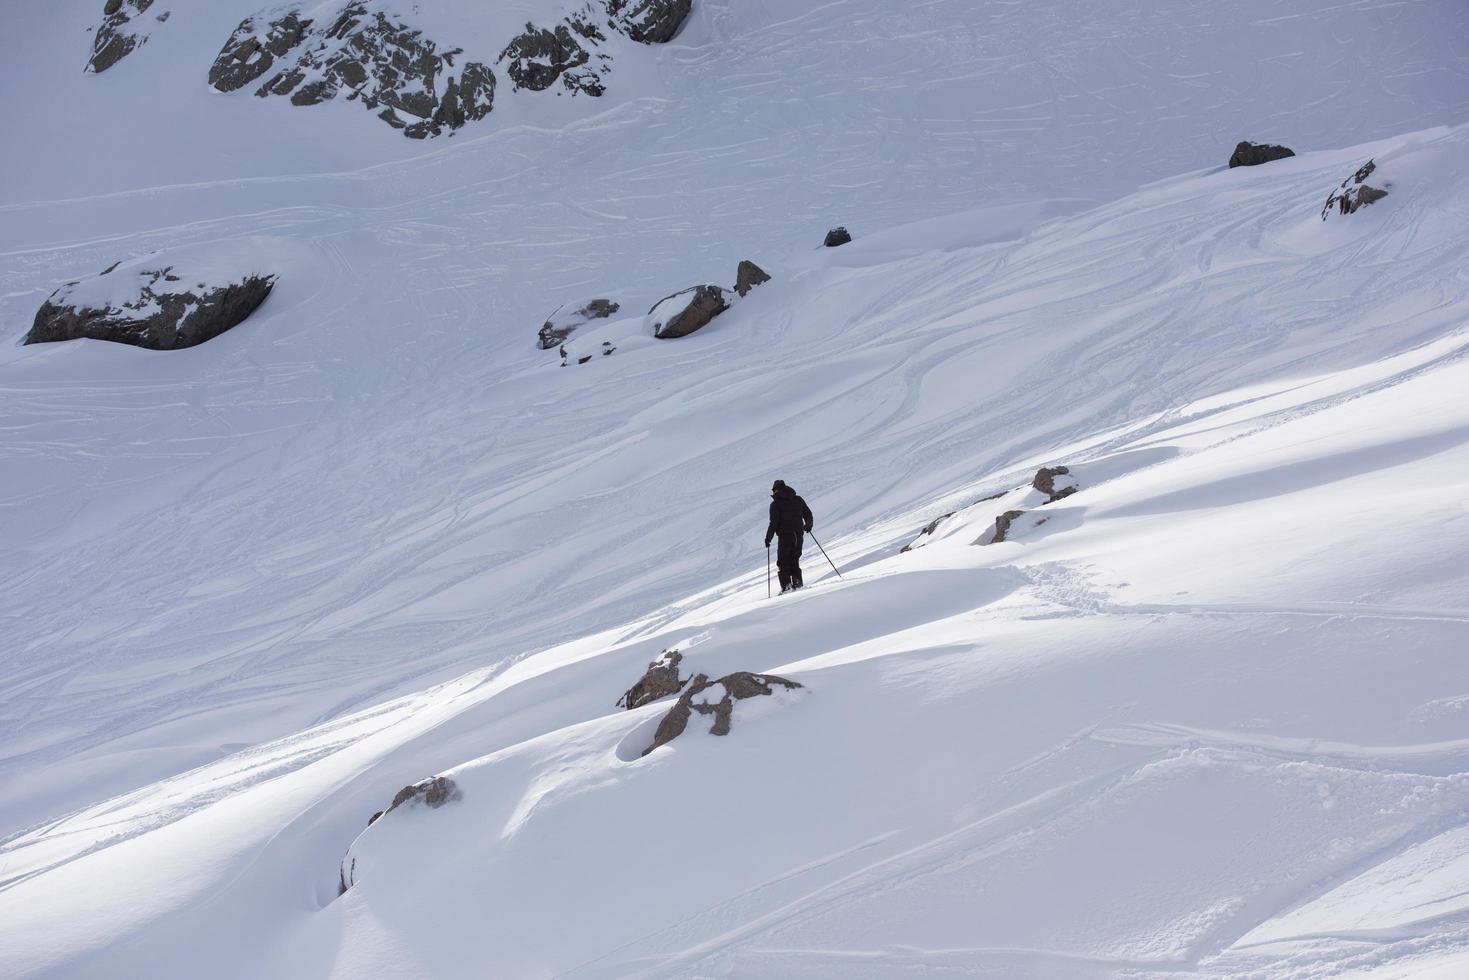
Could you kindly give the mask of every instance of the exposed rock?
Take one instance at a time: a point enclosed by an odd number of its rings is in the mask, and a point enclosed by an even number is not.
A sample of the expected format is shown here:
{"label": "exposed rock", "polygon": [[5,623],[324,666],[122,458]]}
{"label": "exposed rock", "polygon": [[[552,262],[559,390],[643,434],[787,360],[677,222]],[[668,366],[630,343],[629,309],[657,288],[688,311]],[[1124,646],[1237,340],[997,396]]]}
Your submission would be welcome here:
{"label": "exposed rock", "polygon": [[99,276],[66,284],[54,292],[40,308],[24,343],[33,344],[88,338],[129,344],[153,350],[172,350],[191,347],[211,339],[239,324],[258,308],[273,289],[275,275],[244,275],[229,283],[205,283],[174,274],[174,265],[151,265],[146,258],[121,267],[117,263]]}
{"label": "exposed rock", "polygon": [[397,793],[391,803],[381,816],[385,816],[401,806],[420,800],[431,809],[436,809],[450,802],[454,802],[460,799],[462,794],[452,779],[444,776],[435,776],[417,783],[406,786]]}
{"label": "exposed rock", "polygon": [[1229,169],[1244,166],[1255,166],[1276,160],[1295,156],[1291,149],[1280,145],[1259,144],[1243,141],[1238,143],[1228,162]]}
{"label": "exposed rock", "polygon": [[208,78],[209,85],[222,92],[234,91],[257,80],[272,68],[276,59],[284,57],[302,42],[312,22],[293,10],[273,21],[267,23],[253,16],[245,19],[235,30],[211,67]]}
{"label": "exposed rock", "polygon": [[776,688],[794,690],[803,687],[799,683],[772,675],[735,672],[712,682],[704,673],[696,675],[678,700],[660,722],[651,745],[642,752],[644,756],[681,735],[685,730],[693,714],[712,715],[714,720],[709,733],[720,736],[728,734],[731,728],[734,704],[739,700],[774,694]]}
{"label": "exposed rock", "polygon": [[1377,169],[1374,160],[1369,160],[1352,175],[1342,182],[1339,188],[1330,194],[1322,210],[1322,220],[1326,221],[1334,207],[1341,215],[1348,215],[1387,196],[1387,190],[1364,183]]}
{"label": "exposed rock", "polygon": [[1070,476],[1070,469],[1064,465],[1055,467],[1044,467],[1039,470],[1033,480],[1032,487],[1036,490],[1047,495],[1049,503],[1060,500],[1076,492],[1078,488],[1073,481],[1067,481],[1058,488],[1056,484],[1056,476]]}
{"label": "exposed rock", "polygon": [[[93,43],[93,50],[85,70],[95,73],[102,73],[147,41],[148,35],[134,22],[153,5],[154,0],[107,0],[103,9],[104,19],[96,30]],[[168,12],[164,12],[157,19],[162,22],[167,19]]]}
{"label": "exposed rock", "polygon": [[852,241],[852,237],[845,227],[840,226],[828,231],[824,241],[824,246],[829,248],[841,246]]}
{"label": "exposed rock", "polygon": [[748,260],[743,260],[738,264],[735,290],[739,296],[744,297],[756,286],[770,281],[771,277],[757,265]]}
{"label": "exposed rock", "polygon": [[927,538],[933,535],[942,522],[954,516],[954,512],[950,512],[936,518],[922,528],[915,540],[902,548],[900,553],[907,553],[924,543]]}
{"label": "exposed rock", "polygon": [[993,531],[986,541],[982,539],[980,543],[985,544],[1001,543],[1006,540],[1010,528],[1014,520],[1022,516],[1025,512],[1017,510],[1012,510],[1004,513],[995,519]]}
{"label": "exposed rock", "polygon": [[673,339],[682,337],[699,330],[728,308],[729,304],[725,291],[718,286],[700,285],[682,291],[662,300],[649,311],[649,315],[653,320],[655,337],[662,339]]}
{"label": "exposed rock", "polygon": [[607,318],[619,311],[621,305],[607,298],[594,299],[575,309],[567,311],[565,306],[557,308],[545,322],[538,332],[538,347],[548,350],[564,343],[576,329],[593,320]]}
{"label": "exposed rock", "polygon": [[688,681],[679,677],[679,665],[683,657],[677,649],[664,651],[659,658],[650,663],[646,672],[617,702],[617,706],[632,710],[679,692]]}
{"label": "exposed rock", "polygon": [[691,12],[693,0],[607,0],[607,10],[615,27],[636,42],[647,44],[666,43],[674,37]]}
{"label": "exposed rock", "polygon": [[[598,97],[605,93],[599,70],[588,65],[593,60],[592,46],[607,39],[597,27],[583,16],[574,15],[553,29],[539,28],[527,22],[525,32],[513,39],[501,53],[499,60],[514,83],[515,90],[543,91],[560,79],[567,90]],[[604,68],[608,58],[598,54],[598,68]]]}
{"label": "exposed rock", "polygon": [[256,96],[288,96],[294,105],[313,105],[340,97],[357,101],[412,139],[449,133],[492,112],[497,78],[488,66],[471,60],[457,68],[455,59],[463,49],[443,49],[420,31],[391,20],[383,11],[369,11],[364,0],[351,0],[336,17],[312,21],[293,8],[265,24],[260,16],[245,19],[236,29],[211,68],[210,81],[220,91],[230,91],[265,76]]}

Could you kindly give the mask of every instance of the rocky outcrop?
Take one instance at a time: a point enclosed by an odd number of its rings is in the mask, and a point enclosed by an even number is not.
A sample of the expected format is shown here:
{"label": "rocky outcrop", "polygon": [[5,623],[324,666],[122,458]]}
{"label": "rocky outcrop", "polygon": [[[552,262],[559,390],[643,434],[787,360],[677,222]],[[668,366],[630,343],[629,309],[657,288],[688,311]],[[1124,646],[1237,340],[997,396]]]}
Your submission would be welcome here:
{"label": "rocky outcrop", "polygon": [[88,338],[128,344],[154,350],[176,350],[201,344],[240,324],[265,301],[277,278],[271,275],[243,275],[236,281],[212,284],[182,277],[171,264],[142,267],[136,261],[123,268],[115,265],[96,277],[67,284],[54,292],[41,307],[23,343],[35,344]]}
{"label": "rocky outcrop", "polygon": [[444,776],[435,776],[407,786],[397,792],[388,807],[375,813],[368,820],[369,827],[382,817],[400,807],[419,801],[431,809],[436,809],[462,798],[461,792],[452,779]]}
{"label": "rocky outcrop", "polygon": [[1056,467],[1042,467],[1037,473],[1032,482],[1032,487],[1036,490],[1047,495],[1047,503],[1052,503],[1069,496],[1078,490],[1073,479],[1062,480],[1058,486],[1057,477],[1070,477],[1070,469],[1064,465]]}
{"label": "rocky outcrop", "polygon": [[617,706],[632,710],[679,692],[688,681],[679,677],[679,665],[683,657],[677,649],[664,651],[659,658],[650,663],[646,672],[617,702]]}
{"label": "rocky outcrop", "polygon": [[737,672],[713,681],[703,674],[694,677],[686,690],[659,723],[652,744],[642,751],[643,756],[682,735],[695,713],[714,717],[709,733],[719,736],[727,735],[731,729],[735,702],[754,697],[772,695],[777,689],[794,690],[803,687],[799,683],[772,675]]}
{"label": "rocky outcrop", "polygon": [[936,531],[942,522],[954,516],[955,511],[939,516],[922,528],[914,541],[906,545],[901,549],[900,553],[907,553],[925,543]]}
{"label": "rocky outcrop", "polygon": [[1026,512],[1017,510],[1010,510],[996,517],[991,534],[978,543],[991,544],[1004,542],[1014,521]]}
{"label": "rocky outcrop", "polygon": [[770,276],[756,264],[748,260],[743,260],[738,264],[735,291],[739,296],[744,297],[756,286],[772,280]]}
{"label": "rocky outcrop", "polygon": [[1327,220],[1333,210],[1342,215],[1348,215],[1387,196],[1388,190],[1367,184],[1365,181],[1374,174],[1377,169],[1374,160],[1369,160],[1352,175],[1342,182],[1339,188],[1330,193],[1322,211],[1322,221]]}
{"label": "rocky outcrop", "polygon": [[304,40],[312,21],[301,16],[299,11],[290,11],[269,23],[257,17],[246,18],[235,30],[211,67],[208,77],[209,84],[218,91],[231,92],[253,83],[271,70],[278,59],[283,58]]}
{"label": "rocky outcrop", "polygon": [[714,285],[700,285],[682,291],[666,298],[649,310],[649,317],[653,320],[654,336],[660,339],[674,339],[686,336],[702,328],[730,306],[726,291]]}
{"label": "rocky outcrop", "polygon": [[[85,70],[94,73],[104,72],[147,41],[148,35],[138,22],[153,5],[155,0],[106,0],[103,11],[103,19],[96,30],[93,41],[93,50]],[[169,12],[165,11],[152,18],[159,22],[168,20]]]}
{"label": "rocky outcrop", "polygon": [[1256,166],[1272,161],[1292,157],[1296,154],[1290,149],[1281,145],[1257,144],[1242,140],[1235,148],[1228,162],[1228,168],[1234,168],[1244,166]]}
{"label": "rocky outcrop", "polygon": [[287,10],[268,22],[258,15],[240,23],[210,70],[211,85],[228,92],[265,76],[255,95],[289,97],[293,105],[312,105],[338,98],[359,102],[410,138],[423,138],[451,132],[492,112],[497,78],[488,66],[472,61],[455,64],[462,48],[443,49],[420,31],[393,21],[382,10],[370,11],[363,0],[352,0],[333,18],[314,21],[303,17],[299,9]]}
{"label": "rocky outcrop", "polygon": [[607,11],[615,27],[636,42],[647,44],[665,43],[673,39],[691,12],[693,0],[607,0]]}
{"label": "rocky outcrop", "polygon": [[608,318],[620,309],[619,303],[603,298],[597,298],[571,310],[563,306],[554,311],[539,330],[537,343],[540,349],[550,350],[562,344],[580,327],[594,320]]}
{"label": "rocky outcrop", "polygon": [[499,59],[516,90],[544,91],[560,80],[567,91],[599,97],[605,93],[600,69],[605,70],[607,57],[598,53],[596,66],[591,64],[596,43],[606,41],[605,35],[587,17],[574,15],[552,29],[538,28],[528,22],[525,32],[513,39],[502,52]]}
{"label": "rocky outcrop", "polygon": [[840,226],[829,231],[824,240],[824,246],[830,248],[837,247],[849,243],[853,240],[851,235],[845,227]]}

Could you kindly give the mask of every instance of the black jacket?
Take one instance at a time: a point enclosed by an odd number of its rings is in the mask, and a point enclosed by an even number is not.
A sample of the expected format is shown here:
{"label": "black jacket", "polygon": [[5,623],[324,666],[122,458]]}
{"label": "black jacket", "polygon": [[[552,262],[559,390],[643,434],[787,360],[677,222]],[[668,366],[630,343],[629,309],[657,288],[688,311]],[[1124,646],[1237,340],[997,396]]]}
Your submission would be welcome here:
{"label": "black jacket", "polygon": [[813,514],[803,499],[788,487],[782,487],[772,493],[769,515],[769,523],[766,536],[767,545],[774,536],[800,535],[804,532],[810,532],[813,527]]}

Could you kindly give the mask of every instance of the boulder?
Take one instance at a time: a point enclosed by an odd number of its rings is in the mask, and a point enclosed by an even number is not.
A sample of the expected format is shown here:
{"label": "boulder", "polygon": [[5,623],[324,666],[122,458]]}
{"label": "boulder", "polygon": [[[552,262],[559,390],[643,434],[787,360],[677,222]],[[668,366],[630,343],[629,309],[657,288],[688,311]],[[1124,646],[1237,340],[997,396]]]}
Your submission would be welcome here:
{"label": "boulder", "polygon": [[1276,160],[1291,157],[1295,155],[1291,149],[1280,145],[1259,144],[1243,141],[1238,143],[1229,160],[1228,165],[1230,169],[1242,166],[1256,166]]}
{"label": "boulder", "polygon": [[1025,512],[1017,510],[1012,510],[1004,513],[996,518],[993,526],[992,533],[978,543],[987,544],[1001,543],[1006,540],[1011,526],[1014,520],[1022,516]]}
{"label": "boulder", "polygon": [[683,657],[677,649],[664,651],[659,658],[650,663],[646,672],[617,702],[617,706],[632,710],[679,692],[688,681],[679,677],[679,665]]}
{"label": "boulder", "polygon": [[731,729],[734,706],[737,701],[759,696],[771,696],[777,689],[794,690],[803,687],[799,683],[772,675],[737,672],[713,681],[702,673],[694,677],[685,691],[659,723],[652,744],[642,751],[643,756],[683,734],[694,713],[714,717],[709,733],[719,736],[727,735]]}
{"label": "boulder", "polygon": [[744,297],[756,286],[770,281],[771,277],[757,265],[748,260],[743,260],[738,264],[735,291],[739,296]]}
{"label": "boulder", "polygon": [[537,343],[540,349],[549,350],[562,344],[580,327],[594,320],[608,318],[620,309],[619,303],[603,298],[597,298],[571,310],[563,306],[554,311],[539,330]]}
{"label": "boulder", "polygon": [[23,343],[34,344],[87,338],[128,344],[154,350],[172,350],[191,347],[211,339],[241,323],[262,304],[273,288],[277,276],[247,272],[225,281],[187,273],[187,262],[167,263],[157,254],[124,264],[116,264],[97,276],[62,285],[42,305]]}
{"label": "boulder", "polygon": [[1387,190],[1364,183],[1377,169],[1374,160],[1369,160],[1352,175],[1342,182],[1341,186],[1330,193],[1322,211],[1322,221],[1326,220],[1334,210],[1343,215],[1348,215],[1387,196]]}
{"label": "boulder", "polygon": [[852,241],[852,237],[845,227],[839,226],[839,227],[829,230],[824,241],[824,246],[829,248],[841,246]]}
{"label": "boulder", "polygon": [[[93,41],[93,50],[86,67],[86,71],[99,74],[105,71],[147,41],[148,35],[137,22],[143,13],[153,6],[154,0],[107,0],[103,9],[103,20],[96,29]],[[160,22],[167,20],[168,11],[155,18]]]}
{"label": "boulder", "polygon": [[645,44],[665,43],[673,39],[691,12],[693,0],[607,0],[606,8],[615,28],[637,42]]}
{"label": "boulder", "polygon": [[1070,470],[1065,465],[1055,467],[1042,467],[1037,473],[1032,482],[1032,487],[1036,490],[1047,495],[1047,503],[1054,502],[1069,496],[1077,491],[1074,479],[1061,480],[1061,485],[1057,486],[1057,477],[1070,477]]}
{"label": "boulder", "polygon": [[704,327],[729,306],[727,294],[719,286],[701,285],[687,289],[661,300],[648,313],[653,322],[654,336],[660,339],[674,339],[686,336]]}
{"label": "boulder", "polygon": [[312,21],[293,8],[268,21],[256,16],[242,21],[217,57],[210,71],[210,84],[220,91],[231,91],[264,77],[255,95],[288,97],[295,106],[313,105],[338,98],[359,102],[406,136],[420,139],[453,131],[492,112],[497,78],[483,62],[457,60],[463,49],[444,47],[404,24],[395,22],[383,10],[369,10],[365,0],[350,0],[337,14]]}
{"label": "boulder", "polygon": [[525,31],[512,40],[498,57],[517,90],[543,91],[560,80],[567,91],[599,97],[605,93],[598,68],[605,69],[606,55],[598,55],[597,69],[588,65],[593,59],[592,47],[607,39],[598,27],[583,16],[572,15],[553,29],[538,28],[528,22]]}

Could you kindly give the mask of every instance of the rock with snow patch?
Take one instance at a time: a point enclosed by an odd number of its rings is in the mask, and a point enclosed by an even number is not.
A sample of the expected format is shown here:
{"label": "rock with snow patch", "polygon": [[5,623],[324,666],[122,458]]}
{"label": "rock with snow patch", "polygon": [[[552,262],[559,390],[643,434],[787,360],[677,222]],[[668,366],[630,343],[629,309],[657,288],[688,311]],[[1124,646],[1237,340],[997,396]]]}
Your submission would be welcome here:
{"label": "rock with snow patch", "polygon": [[686,336],[702,328],[729,307],[728,295],[721,287],[710,285],[699,285],[679,292],[660,301],[648,312],[654,328],[654,336],[660,339],[674,339]]}
{"label": "rock with snow patch", "polygon": [[672,40],[691,12],[693,0],[607,0],[606,8],[614,26],[633,40],[645,44],[660,44]]}
{"label": "rock with snow patch", "polygon": [[128,344],[154,350],[176,350],[201,344],[240,324],[264,302],[276,280],[275,275],[246,270],[222,280],[216,270],[190,272],[188,258],[173,259],[156,253],[127,263],[118,263],[98,275],[66,284],[54,291],[38,311],[24,344],[36,344],[88,338]]}
{"label": "rock with snow patch", "polygon": [[694,714],[712,716],[713,722],[709,730],[710,734],[722,736],[731,732],[735,702],[755,697],[772,695],[778,690],[790,691],[802,688],[802,684],[772,675],[737,672],[713,681],[702,673],[693,678],[688,687],[658,725],[652,744],[642,752],[644,756],[683,734]]}
{"label": "rock with snow patch", "polygon": [[679,692],[689,680],[679,678],[679,665],[683,657],[677,649],[664,651],[655,661],[650,663],[645,674],[617,701],[617,706],[632,710]]}
{"label": "rock with snow patch", "polygon": [[1370,159],[1353,174],[1343,181],[1339,187],[1330,193],[1322,211],[1322,220],[1325,221],[1334,211],[1344,216],[1354,213],[1361,208],[1388,196],[1388,190],[1364,183],[1376,172],[1375,162]]}
{"label": "rock with snow patch", "polygon": [[735,290],[739,296],[744,297],[756,286],[770,281],[771,277],[756,264],[748,260],[742,260],[737,267],[737,274]]}
{"label": "rock with snow patch", "polygon": [[620,310],[620,304],[605,298],[596,298],[578,306],[563,306],[554,311],[539,330],[537,343],[540,349],[548,350],[562,344],[580,327],[594,320],[607,318]]}
{"label": "rock with snow patch", "polygon": [[[103,19],[96,30],[93,41],[93,50],[86,67],[87,72],[95,73],[104,72],[147,41],[148,34],[144,16],[153,6],[155,0],[106,0],[103,11]],[[164,11],[146,19],[162,23],[168,19],[169,11]]]}
{"label": "rock with snow patch", "polygon": [[950,512],[936,518],[921,529],[915,540],[904,546],[899,553],[907,553],[927,543],[928,539],[935,533],[941,523],[954,516],[954,512]]}
{"label": "rock with snow patch", "polygon": [[1041,467],[1032,481],[1032,488],[1047,495],[1049,504],[1071,495],[1079,489],[1067,466],[1057,466],[1055,467]]}
{"label": "rock with snow patch", "polygon": [[849,243],[853,240],[851,235],[845,227],[840,226],[829,231],[824,240],[824,246],[829,248],[836,247]]}
{"label": "rock with snow patch", "polygon": [[982,544],[991,544],[1004,542],[1014,521],[1024,515],[1024,511],[1012,510],[999,515],[995,520],[993,527],[990,532],[977,543]]}
{"label": "rock with snow patch", "polygon": [[208,79],[210,85],[220,92],[232,92],[256,81],[271,70],[277,59],[284,57],[304,40],[312,21],[302,17],[300,10],[291,10],[273,20],[266,21],[262,15],[249,16],[239,24],[210,68]]}
{"label": "rock with snow patch", "polygon": [[1281,145],[1258,144],[1242,140],[1235,148],[1228,162],[1229,169],[1244,166],[1256,166],[1276,160],[1292,157],[1296,154],[1290,149]]}
{"label": "rock with snow patch", "polygon": [[594,54],[596,43],[606,41],[606,36],[584,13],[571,15],[553,28],[543,28],[527,23],[525,31],[513,39],[500,54],[499,60],[517,90],[544,91],[560,80],[567,91],[599,97],[606,92],[601,79],[609,57],[600,53]]}

